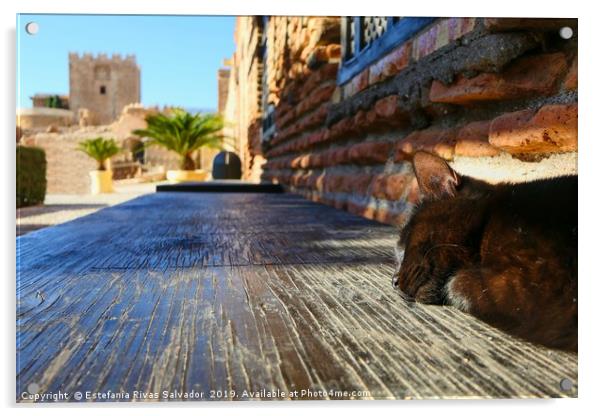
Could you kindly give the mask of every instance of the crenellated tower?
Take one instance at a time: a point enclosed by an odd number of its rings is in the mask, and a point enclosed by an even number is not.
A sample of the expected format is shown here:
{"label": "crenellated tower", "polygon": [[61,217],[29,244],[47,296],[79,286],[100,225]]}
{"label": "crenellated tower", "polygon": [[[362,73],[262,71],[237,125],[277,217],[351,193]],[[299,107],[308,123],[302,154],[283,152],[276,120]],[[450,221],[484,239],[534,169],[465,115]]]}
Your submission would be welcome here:
{"label": "crenellated tower", "polygon": [[105,54],[94,55],[87,53],[81,55],[74,53],[69,53],[69,88],[70,94],[69,99],[70,109],[77,115],[80,109],[87,109],[94,119],[95,124],[108,124],[114,121],[120,114],[123,108],[128,104],[140,102],[140,69],[133,54],[123,57],[115,53],[110,57]]}

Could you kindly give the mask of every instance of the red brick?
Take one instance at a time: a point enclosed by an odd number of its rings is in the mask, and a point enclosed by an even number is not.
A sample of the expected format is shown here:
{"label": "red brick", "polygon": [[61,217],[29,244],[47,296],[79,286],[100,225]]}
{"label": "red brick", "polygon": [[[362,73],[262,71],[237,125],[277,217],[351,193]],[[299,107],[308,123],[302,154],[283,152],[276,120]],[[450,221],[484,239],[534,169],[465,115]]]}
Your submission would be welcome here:
{"label": "red brick", "polygon": [[339,44],[331,44],[326,47],[326,55],[328,56],[329,60],[336,60],[340,59],[341,55],[341,45]]}
{"label": "red brick", "polygon": [[404,174],[401,173],[397,174],[384,174],[377,176],[374,180],[372,191],[372,195],[376,198],[387,199],[387,200],[396,201],[400,199],[412,178],[412,174]]}
{"label": "red brick", "polygon": [[421,192],[416,178],[414,177],[411,182],[409,186],[410,186],[410,189],[408,194],[406,198],[406,202],[407,202],[414,205],[419,203],[421,199]]}
{"label": "red brick", "polygon": [[330,165],[335,165],[344,164],[348,162],[349,154],[349,149],[347,148],[338,148],[333,151],[332,156],[330,160]]}
{"label": "red brick", "polygon": [[331,174],[327,174],[324,178],[324,191],[327,192],[339,192],[342,183],[344,179],[344,176],[340,175]]}
{"label": "red brick", "polygon": [[358,123],[362,121],[363,125],[358,125],[358,129],[361,131],[378,131],[403,124],[407,118],[398,105],[399,99],[398,95],[391,95],[377,100],[372,108],[366,112],[363,118],[358,119]]}
{"label": "red brick", "polygon": [[480,121],[469,123],[458,131],[454,154],[458,156],[479,157],[488,157],[500,154],[500,150],[492,146],[489,142],[489,132],[491,121],[487,120],[488,121]]}
{"label": "red brick", "polygon": [[369,83],[369,69],[365,69],[354,77],[343,86],[344,98],[348,98],[354,95],[368,87]]}
{"label": "red brick", "polygon": [[578,104],[570,105],[547,105],[537,110],[526,110],[505,114],[493,120],[490,129],[489,142],[494,146],[514,154],[537,152],[538,153],[577,151],[578,131]]}
{"label": "red brick", "polygon": [[309,166],[312,167],[321,167],[322,165],[322,159],[321,154],[311,154],[309,158]]}
{"label": "red brick", "polygon": [[350,201],[347,204],[347,210],[351,213],[357,215],[362,216],[368,219],[373,219],[375,213],[373,208],[368,205]]}
{"label": "red brick", "polygon": [[305,123],[306,128],[314,128],[323,125],[326,120],[327,114],[328,116],[329,103],[324,103],[321,107],[310,115],[307,120],[306,125]]}
{"label": "red brick", "polygon": [[385,208],[379,208],[372,213],[372,219],[379,222],[392,225],[398,225],[406,223],[407,214],[400,212],[393,211]]}
{"label": "red brick", "polygon": [[353,175],[344,175],[344,179],[342,180],[340,185],[339,192],[349,193],[353,193],[361,195],[365,195],[372,181],[372,175],[368,174],[355,174]]}
{"label": "red brick", "polygon": [[388,142],[364,142],[351,146],[349,149],[348,161],[352,163],[363,164],[385,163],[388,159],[392,144]]}
{"label": "red brick", "polygon": [[380,82],[396,74],[405,68],[409,63],[411,52],[411,43],[405,43],[378,61],[369,67],[369,85],[372,85],[378,82]]}
{"label": "red brick", "polygon": [[318,183],[320,183],[320,188],[322,184],[321,178],[323,177],[315,172],[308,177],[306,185],[307,187],[317,189],[318,187]]}
{"label": "red brick", "polygon": [[330,135],[329,139],[332,140],[337,140],[341,137],[342,137],[346,130],[348,121],[345,119],[343,119],[334,124],[330,127]]}
{"label": "red brick", "polygon": [[416,151],[421,150],[427,151],[436,154],[445,159],[451,160],[454,153],[454,148],[456,141],[457,133],[457,129],[445,129],[431,128],[424,130],[416,131],[408,135],[397,144],[395,154],[395,161],[409,160]]}
{"label": "red brick", "polygon": [[300,168],[305,169],[309,167],[310,165],[310,156],[312,155],[302,155],[304,156],[300,156],[300,160],[299,165]]}
{"label": "red brick", "polygon": [[290,162],[289,166],[294,169],[297,169],[301,167],[301,165],[302,157],[300,156],[293,158]]}
{"label": "red brick", "polygon": [[368,124],[366,118],[366,112],[363,110],[359,110],[353,117],[351,121],[352,125],[353,125],[353,129],[357,134],[361,134],[365,132]]}
{"label": "red brick", "polygon": [[376,102],[374,105],[374,109],[376,113],[379,117],[388,118],[394,116],[398,111],[398,95],[391,95],[378,100]]}
{"label": "red brick", "polygon": [[336,61],[340,59],[341,53],[341,48],[339,44],[331,44],[327,46],[318,46],[311,52],[303,50],[302,57],[307,56],[306,60],[308,67],[313,68],[318,68],[322,64],[327,63],[330,61]]}
{"label": "red brick", "polygon": [[548,95],[554,93],[557,80],[567,69],[567,63],[564,54],[559,53],[526,57],[519,59],[501,74],[483,73],[471,79],[460,76],[452,85],[446,86],[442,83],[435,80],[432,85],[429,98],[433,102],[459,104],[466,104],[474,102],[510,99],[514,99],[532,95]]}
{"label": "red brick", "polygon": [[439,20],[412,40],[412,58],[417,61],[461,37],[475,28],[476,18],[445,18]]}
{"label": "red brick", "polygon": [[298,117],[310,110],[318,107],[323,102],[329,101],[336,86],[333,82],[322,86],[312,91],[307,98],[303,99],[295,109],[295,113],[297,117]]}
{"label": "red brick", "polygon": [[324,192],[324,182],[325,176],[326,175],[322,174],[318,176],[317,175],[314,185],[317,191],[322,192]]}
{"label": "red brick", "polygon": [[338,63],[332,63],[324,65],[312,73],[305,81],[302,85],[302,91],[306,93],[313,91],[316,87],[325,82],[323,81],[335,80],[338,70]]}

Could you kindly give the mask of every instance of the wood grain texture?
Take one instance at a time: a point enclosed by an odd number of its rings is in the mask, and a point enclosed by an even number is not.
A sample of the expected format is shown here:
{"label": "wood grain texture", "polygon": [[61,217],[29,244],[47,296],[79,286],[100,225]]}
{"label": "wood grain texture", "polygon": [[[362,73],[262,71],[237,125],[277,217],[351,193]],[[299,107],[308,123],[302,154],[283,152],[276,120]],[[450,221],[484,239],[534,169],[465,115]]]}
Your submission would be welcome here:
{"label": "wood grain texture", "polygon": [[[54,227],[31,233],[17,239],[17,401],[33,382],[44,392],[129,392],[131,397],[120,400],[153,400],[157,398],[132,397],[133,392],[203,392],[206,401],[210,390],[235,392],[234,400],[244,400],[243,393],[278,389],[283,392],[307,390],[367,391],[371,399],[483,397],[573,397],[577,395],[577,355],[537,347],[513,338],[453,308],[405,303],[390,287],[395,229],[290,195],[161,193],[142,197]],[[570,391],[561,391],[560,382],[565,377],[575,384]]]}

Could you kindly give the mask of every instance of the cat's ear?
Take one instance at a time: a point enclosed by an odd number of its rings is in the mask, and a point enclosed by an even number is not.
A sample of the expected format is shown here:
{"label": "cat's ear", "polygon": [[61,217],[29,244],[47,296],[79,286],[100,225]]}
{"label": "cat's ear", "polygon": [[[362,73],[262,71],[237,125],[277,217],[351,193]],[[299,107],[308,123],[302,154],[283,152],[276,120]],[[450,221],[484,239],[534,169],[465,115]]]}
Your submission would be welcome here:
{"label": "cat's ear", "polygon": [[445,160],[435,155],[422,151],[417,151],[413,158],[413,166],[420,190],[425,197],[432,200],[437,199],[454,197],[457,192],[457,188],[460,183],[459,175],[449,166]]}

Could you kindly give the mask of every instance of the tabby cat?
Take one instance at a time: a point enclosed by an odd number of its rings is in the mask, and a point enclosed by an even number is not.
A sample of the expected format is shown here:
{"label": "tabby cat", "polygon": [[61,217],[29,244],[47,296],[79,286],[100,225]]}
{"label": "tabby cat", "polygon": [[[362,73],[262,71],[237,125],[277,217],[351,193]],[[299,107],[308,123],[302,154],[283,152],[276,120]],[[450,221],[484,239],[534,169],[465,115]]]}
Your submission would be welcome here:
{"label": "tabby cat", "polygon": [[422,196],[422,201],[407,224],[401,230],[397,250],[399,266],[393,278],[393,285],[400,289],[404,300],[433,304],[448,304],[467,312],[498,328],[533,342],[560,349],[577,351],[577,176],[566,176],[520,184],[506,184],[492,185],[472,178],[459,176],[443,159],[425,152],[417,152],[413,159],[413,166]]}

